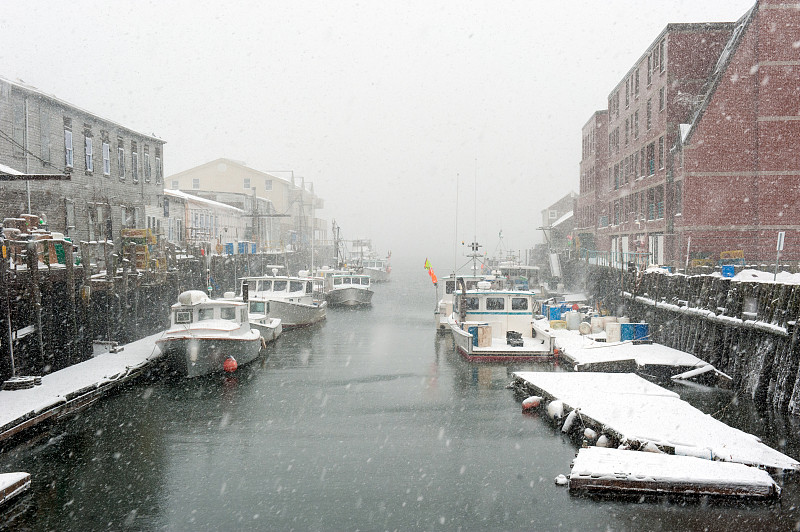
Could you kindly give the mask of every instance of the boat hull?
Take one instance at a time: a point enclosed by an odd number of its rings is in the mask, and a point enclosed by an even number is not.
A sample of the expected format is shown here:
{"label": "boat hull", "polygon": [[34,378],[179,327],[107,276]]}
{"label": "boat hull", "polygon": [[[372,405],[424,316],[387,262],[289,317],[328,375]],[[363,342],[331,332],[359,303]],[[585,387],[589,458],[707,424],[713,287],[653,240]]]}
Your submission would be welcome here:
{"label": "boat hull", "polygon": [[347,307],[366,306],[371,305],[371,301],[373,292],[368,289],[347,287],[345,288],[331,290],[327,295],[327,301],[332,306],[342,306]]}
{"label": "boat hull", "polygon": [[250,322],[250,328],[259,331],[265,344],[274,341],[282,332],[282,320],[275,318],[269,318],[253,319],[251,316]]}
{"label": "boat hull", "polygon": [[363,273],[369,274],[371,282],[386,282],[390,281],[390,273],[384,270],[380,269],[365,267]]}
{"label": "boat hull", "polygon": [[223,365],[226,359],[230,356],[234,358],[239,366],[246,364],[258,357],[262,346],[260,333],[252,329],[248,334],[238,337],[225,338],[221,337],[208,337],[188,336],[160,338],[156,343],[164,354],[166,363],[171,371],[190,378],[224,371]]}
{"label": "boat hull", "polygon": [[308,326],[320,322],[326,318],[327,301],[319,304],[310,305],[294,302],[274,299],[269,301],[270,309],[269,316],[275,318],[280,318],[283,330]]}

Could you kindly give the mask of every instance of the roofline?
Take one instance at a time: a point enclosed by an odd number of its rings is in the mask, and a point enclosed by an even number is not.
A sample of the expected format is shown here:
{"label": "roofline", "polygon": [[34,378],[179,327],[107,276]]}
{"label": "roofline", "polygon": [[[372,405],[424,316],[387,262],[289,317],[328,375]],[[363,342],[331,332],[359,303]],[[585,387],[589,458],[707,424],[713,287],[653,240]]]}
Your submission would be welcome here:
{"label": "roofline", "polygon": [[165,196],[177,197],[189,201],[193,201],[197,203],[203,203],[211,206],[224,208],[242,213],[247,212],[242,209],[223,203],[190,194],[179,190],[169,189],[164,188],[163,192]]}
{"label": "roofline", "polygon": [[[681,147],[689,143],[698,123],[702,118],[710,102],[726,72],[742,41],[744,36],[748,30],[758,11],[758,0],[747,12],[734,23],[734,31],[737,26],[742,25],[742,31],[737,34],[732,35],[731,39],[735,39],[723,65],[713,74],[714,78],[703,96],[703,100],[691,118],[690,127],[685,139],[679,137]],[[726,45],[720,54],[725,52]]]}
{"label": "roofline", "polygon": [[262,176],[266,176],[277,179],[297,188],[302,190],[302,188],[294,184],[290,181],[282,177],[250,167],[240,161],[238,161],[224,157],[221,157],[216,159],[200,164],[167,176],[167,178],[174,178],[198,169],[207,167],[222,162],[240,167],[253,172]]}
{"label": "roofline", "polygon": [[162,144],[166,144],[166,141],[152,135],[148,135],[122,125],[117,122],[105,118],[97,114],[77,106],[59,98],[54,95],[46,93],[35,87],[19,82],[12,81],[0,76],[0,81],[7,83],[21,90],[43,98],[47,98],[56,102],[63,107],[70,108],[74,110],[94,117],[118,128]]}

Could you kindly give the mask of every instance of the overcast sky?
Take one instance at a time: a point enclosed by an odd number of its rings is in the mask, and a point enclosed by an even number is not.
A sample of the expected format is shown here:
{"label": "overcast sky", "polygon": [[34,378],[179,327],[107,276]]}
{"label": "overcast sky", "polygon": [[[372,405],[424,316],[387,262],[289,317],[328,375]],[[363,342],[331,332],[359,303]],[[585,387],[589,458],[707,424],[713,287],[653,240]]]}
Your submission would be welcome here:
{"label": "overcast sky", "polygon": [[381,253],[392,249],[394,261],[421,263],[429,255],[442,272],[463,261],[460,246],[454,259],[454,240],[471,242],[474,232],[491,256],[498,248],[501,229],[505,249],[520,250],[540,241],[541,210],[578,187],[582,127],[595,110],[605,108],[608,93],[669,22],[733,22],[752,6],[755,0],[674,0],[666,3],[627,0],[552,2],[526,1],[288,1],[225,2],[5,1],[0,16],[0,76],[24,82],[113,121],[166,140],[164,163],[166,176],[220,157],[237,159],[262,172],[288,169],[312,182],[326,206],[318,216],[339,222],[344,238],[370,238]]}

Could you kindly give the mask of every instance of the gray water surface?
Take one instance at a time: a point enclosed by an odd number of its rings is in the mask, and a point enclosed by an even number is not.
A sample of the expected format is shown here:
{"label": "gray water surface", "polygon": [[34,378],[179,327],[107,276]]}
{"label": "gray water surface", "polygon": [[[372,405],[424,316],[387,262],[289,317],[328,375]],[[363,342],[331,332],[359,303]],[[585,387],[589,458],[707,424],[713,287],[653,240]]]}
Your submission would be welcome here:
{"label": "gray water surface", "polygon": [[[794,478],[786,482],[783,503],[771,504],[676,498],[621,499],[574,497],[552,480],[559,474],[568,474],[577,445],[539,417],[522,415],[520,405],[507,386],[512,371],[524,369],[554,370],[551,364],[513,367],[467,363],[455,353],[449,336],[436,336],[433,326],[434,293],[425,271],[395,272],[393,282],[376,286],[372,309],[329,311],[327,322],[309,329],[286,332],[269,350],[269,358],[240,369],[234,377],[219,375],[190,380],[174,378],[140,382],[86,410],[38,440],[0,456],[0,471],[26,470],[34,476],[32,490],[1,516],[7,528],[22,530],[740,530],[791,530],[797,525],[800,488]],[[751,405],[727,392],[677,388],[693,404],[765,439],[797,459],[796,420],[756,412]]]}

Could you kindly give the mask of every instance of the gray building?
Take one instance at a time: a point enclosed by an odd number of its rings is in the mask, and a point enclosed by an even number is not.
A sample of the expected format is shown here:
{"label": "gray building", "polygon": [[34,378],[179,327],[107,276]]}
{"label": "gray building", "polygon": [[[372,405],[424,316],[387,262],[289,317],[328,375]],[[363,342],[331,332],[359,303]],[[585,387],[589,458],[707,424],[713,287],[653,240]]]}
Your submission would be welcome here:
{"label": "gray building", "polygon": [[69,174],[70,180],[0,181],[0,218],[17,217],[24,212],[43,216],[50,230],[61,232],[75,241],[117,239],[122,228],[149,228],[159,233],[164,215],[163,156],[164,141],[154,136],[140,133],[98,116],[25,84],[0,78],[0,164],[26,174]]}

